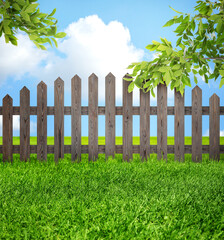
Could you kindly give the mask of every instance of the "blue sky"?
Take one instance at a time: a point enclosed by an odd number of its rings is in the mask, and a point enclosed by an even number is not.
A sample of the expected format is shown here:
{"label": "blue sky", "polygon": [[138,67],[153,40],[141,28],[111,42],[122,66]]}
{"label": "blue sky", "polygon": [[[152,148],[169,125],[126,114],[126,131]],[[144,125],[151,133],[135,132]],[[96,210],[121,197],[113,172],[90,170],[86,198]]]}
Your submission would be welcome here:
{"label": "blue sky", "polygon": [[[126,68],[131,62],[153,60],[153,53],[146,50],[145,46],[153,40],[159,41],[159,37],[165,37],[174,44],[177,38],[173,32],[174,27],[163,28],[162,26],[170,19],[177,14],[169,8],[169,5],[182,12],[193,13],[193,8],[196,4],[196,0],[160,0],[156,1],[148,0],[131,1],[123,0],[106,1],[98,0],[67,1],[49,0],[39,0],[40,10],[49,14],[55,7],[57,10],[55,16],[58,20],[58,30],[67,32],[67,37],[59,41],[58,49],[48,47],[48,52],[38,50],[28,38],[20,33],[18,34],[19,46],[6,45],[1,37],[0,42],[0,99],[9,93],[12,98],[14,106],[19,106],[19,92],[24,86],[28,87],[31,93],[31,106],[36,106],[36,86],[42,79],[48,86],[48,105],[52,107],[54,102],[53,89],[53,82],[59,75],[65,82],[65,105],[70,107],[71,99],[70,79],[77,73],[82,79],[82,106],[88,106],[88,77],[93,71],[99,78],[99,105],[103,106],[105,102],[104,87],[105,76],[111,71],[116,77],[116,105],[122,105],[122,76],[127,72]],[[202,100],[203,106],[209,106],[209,98],[215,92],[220,98],[220,105],[224,105],[224,100],[222,96],[223,88],[219,89],[219,78],[217,82],[211,81],[209,85],[205,84],[200,77],[198,84],[203,93]],[[187,87],[185,93],[185,106],[191,106],[191,90],[196,85],[192,83],[192,88]],[[116,136],[122,136],[122,116],[116,116]],[[168,116],[168,136],[174,136],[174,116]],[[185,116],[185,136],[191,136],[191,116]],[[70,116],[65,116],[65,136],[71,136],[71,120]],[[104,116],[99,116],[99,136],[105,136],[105,121]],[[82,136],[88,136],[88,117],[82,116]],[[203,116],[202,131],[204,135],[208,134],[209,124],[209,116]],[[139,136],[139,117],[134,115],[133,136]],[[156,116],[151,116],[150,135],[156,137]],[[53,116],[48,116],[48,136],[54,136]],[[31,116],[31,135],[36,137],[36,116]],[[14,135],[19,136],[19,118],[14,116]],[[168,106],[174,105],[173,92],[168,90]],[[135,88],[134,95],[134,105],[139,105],[139,91]],[[220,126],[222,135],[224,128],[223,117],[221,117]],[[151,105],[156,106],[156,100],[151,97]]]}

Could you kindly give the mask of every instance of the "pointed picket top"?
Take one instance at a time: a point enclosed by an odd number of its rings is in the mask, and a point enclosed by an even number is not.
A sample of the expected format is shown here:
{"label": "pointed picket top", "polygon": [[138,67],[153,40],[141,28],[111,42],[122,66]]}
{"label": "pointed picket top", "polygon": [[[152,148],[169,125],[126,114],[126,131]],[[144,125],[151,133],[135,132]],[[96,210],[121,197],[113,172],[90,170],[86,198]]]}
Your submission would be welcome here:
{"label": "pointed picket top", "polygon": [[93,72],[89,77],[89,79],[98,79],[98,78]]}
{"label": "pointed picket top", "polygon": [[81,79],[77,74],[72,78],[72,82],[73,80],[80,81],[81,81]]}
{"label": "pointed picket top", "polygon": [[37,86],[39,87],[40,85],[40,87],[45,86],[43,87],[47,86],[42,80]]}
{"label": "pointed picket top", "polygon": [[197,84],[193,89],[192,92],[202,92],[201,88],[200,87],[199,88]]}
{"label": "pointed picket top", "polygon": [[8,102],[12,101],[12,99],[10,95],[8,94],[3,98],[3,102]]}
{"label": "pointed picket top", "polygon": [[109,75],[106,76],[106,79],[112,78],[116,78],[115,77],[111,72],[107,74]]}
{"label": "pointed picket top", "polygon": [[26,94],[30,93],[30,90],[25,86],[20,90],[20,94]]}
{"label": "pointed picket top", "polygon": [[54,82],[55,85],[64,85],[64,82],[59,76]]}
{"label": "pointed picket top", "polygon": [[210,100],[219,100],[220,99],[219,96],[214,93],[209,99]]}

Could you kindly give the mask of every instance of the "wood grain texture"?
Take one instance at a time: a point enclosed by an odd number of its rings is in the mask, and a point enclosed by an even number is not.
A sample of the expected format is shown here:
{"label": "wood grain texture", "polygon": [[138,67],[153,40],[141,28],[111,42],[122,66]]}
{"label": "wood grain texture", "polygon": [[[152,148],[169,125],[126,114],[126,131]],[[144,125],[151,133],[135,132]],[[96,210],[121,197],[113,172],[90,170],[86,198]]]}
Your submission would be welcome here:
{"label": "wood grain texture", "polygon": [[209,146],[210,144],[209,155],[210,159],[218,160],[219,162],[220,156],[220,146],[219,148],[220,142],[220,114],[219,116],[220,110],[220,98],[215,94],[214,94],[210,97],[209,102],[210,107],[209,122]]}
{"label": "wood grain texture", "polygon": [[174,130],[175,134],[175,160],[182,161],[184,161],[184,121],[184,93],[182,97],[181,94],[181,93],[176,91],[176,88],[175,91],[175,126]]}
{"label": "wood grain texture", "polygon": [[2,106],[3,120],[3,159],[4,163],[6,161],[13,161],[13,114],[13,99],[8,95],[6,95],[3,99],[3,108]]}
{"label": "wood grain texture", "polygon": [[55,147],[54,150],[54,154],[55,162],[58,163],[58,160],[62,158],[64,158],[64,82],[61,78],[57,78],[54,83],[54,143]]}
{"label": "wood grain texture", "polygon": [[30,157],[30,92],[25,86],[20,92],[20,159],[23,161],[27,161]]}
{"label": "wood grain texture", "polygon": [[89,78],[89,124],[89,161],[96,161],[96,160],[98,157],[98,77],[93,73]]}
{"label": "wood grain texture", "polygon": [[37,89],[37,159],[47,161],[47,85],[42,81],[38,84]]}
{"label": "wood grain texture", "polygon": [[[132,109],[132,115],[140,115],[140,107],[136,106],[133,106]],[[192,107],[190,106],[185,106],[184,109],[184,114],[187,115],[192,115]],[[116,114],[114,115],[123,115],[123,107],[121,106],[116,106],[115,109]],[[175,109],[175,107],[171,106],[167,106],[167,115],[174,115]],[[209,106],[202,106],[202,115],[209,115]],[[98,115],[105,115],[105,107],[103,106],[98,106]],[[47,115],[54,115],[54,106],[48,106],[47,109]],[[88,115],[88,106],[82,106],[81,109],[81,115]],[[30,109],[30,115],[37,115],[37,107],[35,106],[31,106]],[[69,106],[65,106],[64,109],[64,115],[71,115],[71,107]],[[155,106],[151,106],[150,109],[150,115],[157,115],[157,107]],[[14,108],[13,106],[13,115],[20,115],[20,108],[19,106],[15,106]],[[220,115],[224,115],[224,107],[222,106],[220,106]],[[0,115],[2,115],[2,105],[0,108]]]}
{"label": "wood grain texture", "polygon": [[196,162],[200,162],[202,159],[202,93],[201,89],[197,86],[192,90],[192,161]]}
{"label": "wood grain texture", "polygon": [[150,157],[150,91],[146,93],[144,93],[140,88],[140,156],[143,162],[143,160],[146,160]]}
{"label": "wood grain texture", "polygon": [[71,155],[72,161],[74,161],[78,160],[79,162],[81,158],[81,80],[78,75],[76,75],[72,78],[71,83],[72,92],[71,105],[72,103],[71,112],[71,119],[72,145],[72,152],[71,150],[72,156]]}
{"label": "wood grain texture", "polygon": [[162,159],[167,159],[167,87],[163,84],[159,84],[157,87],[157,158],[159,159],[164,158]]}
{"label": "wood grain texture", "polygon": [[[133,143],[132,142],[133,132],[132,130],[133,126],[132,107],[132,103],[133,99],[132,92],[130,93],[128,93],[128,87],[130,83],[131,82],[127,81],[123,80],[123,160],[127,161],[129,162],[132,157],[132,147]],[[125,76],[125,78],[128,78],[128,76]]]}
{"label": "wood grain texture", "polygon": [[115,110],[116,112],[115,105],[115,76],[111,73],[110,73],[106,76],[105,81],[105,104],[106,102],[105,111],[105,138],[106,148],[105,150],[106,158],[109,156],[113,156],[114,158],[115,148]]}

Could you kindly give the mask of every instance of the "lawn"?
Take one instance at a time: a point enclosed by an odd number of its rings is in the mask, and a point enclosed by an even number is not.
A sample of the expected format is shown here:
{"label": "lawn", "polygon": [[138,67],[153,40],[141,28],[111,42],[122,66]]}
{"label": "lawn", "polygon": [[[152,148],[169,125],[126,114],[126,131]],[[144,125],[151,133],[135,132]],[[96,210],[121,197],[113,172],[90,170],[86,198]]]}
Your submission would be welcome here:
{"label": "lawn", "polygon": [[[208,154],[203,154],[202,163],[192,163],[190,154],[185,154],[185,163],[174,161],[174,154],[168,154],[167,162],[163,160],[158,161],[153,153],[147,162],[141,162],[138,154],[133,154],[133,160],[129,163],[122,161],[122,154],[116,154],[114,159],[110,158],[105,162],[105,154],[100,154],[97,162],[88,162],[88,154],[82,154],[82,161],[78,163],[71,163],[71,154],[65,154],[65,158],[55,165],[53,154],[48,154],[48,162],[37,161],[36,154],[31,154],[30,162],[21,162],[18,154],[14,154],[12,163],[2,163],[2,154],[0,154],[0,239],[117,239],[209,239],[224,239],[224,164],[223,153],[220,162],[209,160]],[[99,137],[99,145],[105,145],[105,137]],[[174,144],[174,137],[168,137],[168,145]],[[65,144],[71,144],[71,137],[65,137]],[[82,144],[88,144],[88,137],[82,137]],[[122,144],[122,137],[116,137],[116,144]],[[203,137],[203,144],[209,144],[209,137]],[[19,145],[19,138],[14,137],[13,141],[14,145]],[[54,137],[48,137],[48,144],[53,145]],[[133,145],[139,144],[139,137],[134,137]],[[151,144],[156,145],[156,137],[150,137]],[[191,144],[191,138],[185,137],[185,144]],[[36,138],[31,136],[31,144],[36,144]],[[224,144],[223,136],[220,140],[220,144]]]}
{"label": "lawn", "polygon": [[[140,145],[140,137],[133,137],[133,145]],[[105,145],[105,137],[98,137],[98,144],[101,145]],[[209,137],[202,137],[202,144],[205,145],[209,145]],[[37,143],[37,137],[30,137],[30,144],[32,145],[36,145]],[[156,145],[157,143],[157,137],[150,137],[150,144],[152,145]],[[19,145],[20,143],[20,138],[18,137],[13,137],[13,144],[15,145]],[[167,144],[170,145],[174,145],[174,137],[168,137],[167,140]],[[47,144],[49,145],[53,145],[54,143],[54,137],[48,137],[47,140]],[[186,145],[190,145],[192,144],[192,140],[191,137],[185,137],[185,143]],[[65,145],[71,145],[71,137],[65,137],[64,140]],[[88,145],[88,137],[82,137],[81,143],[83,144],[81,145]],[[122,145],[122,137],[116,137],[116,145]],[[223,145],[224,145],[224,137],[220,137],[220,144]],[[0,137],[0,145],[2,145],[2,137]]]}
{"label": "lawn", "polygon": [[72,163],[68,156],[56,166],[51,155],[47,162],[41,162],[31,158],[30,162],[20,162],[19,157],[12,163],[0,163],[0,239],[130,239],[224,239],[224,161],[217,162],[204,160],[200,164],[189,161],[181,163],[168,160],[168,162],[160,161],[153,157],[143,164],[137,157],[130,163],[122,162],[122,158],[118,156],[114,159],[110,159],[106,162],[102,155],[97,162],[88,162],[87,158],[76,164]]}

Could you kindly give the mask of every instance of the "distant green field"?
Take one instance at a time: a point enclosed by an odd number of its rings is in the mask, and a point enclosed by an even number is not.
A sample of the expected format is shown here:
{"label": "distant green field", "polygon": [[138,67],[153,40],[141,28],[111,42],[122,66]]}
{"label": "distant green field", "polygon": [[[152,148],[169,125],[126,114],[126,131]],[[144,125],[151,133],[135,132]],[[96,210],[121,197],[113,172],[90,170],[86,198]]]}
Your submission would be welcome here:
{"label": "distant green field", "polygon": [[[20,137],[13,137],[13,145],[19,145],[20,143]],[[133,145],[139,145],[140,143],[140,137],[133,137]],[[209,137],[202,137],[202,144],[205,145],[209,145]],[[37,137],[30,137],[30,144],[32,145],[36,145],[37,143]],[[150,137],[150,144],[152,145],[156,145],[157,143],[157,137]],[[190,137],[185,137],[185,145],[191,145],[192,143],[192,138]],[[48,137],[47,140],[47,144],[50,145],[54,145],[54,137]],[[98,144],[101,145],[105,145],[105,137],[99,137],[98,140]],[[71,137],[65,137],[64,140],[65,145],[71,145]],[[174,137],[168,137],[167,144],[170,145],[174,145]],[[82,142],[81,140],[82,145],[88,145],[88,137],[82,137]],[[122,137],[116,137],[116,145],[122,145]],[[220,137],[220,145],[224,145],[224,137]],[[2,137],[0,137],[0,145],[2,145]]]}

